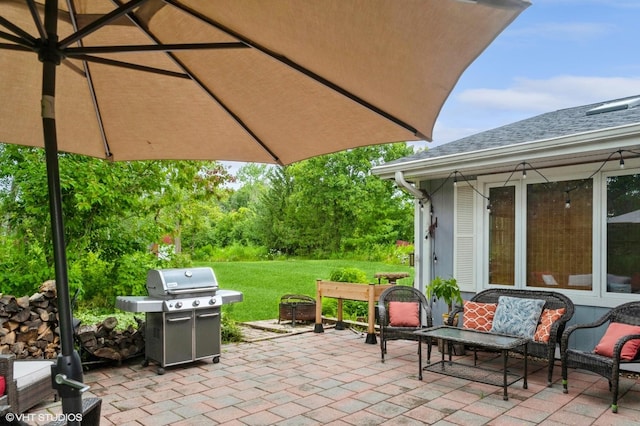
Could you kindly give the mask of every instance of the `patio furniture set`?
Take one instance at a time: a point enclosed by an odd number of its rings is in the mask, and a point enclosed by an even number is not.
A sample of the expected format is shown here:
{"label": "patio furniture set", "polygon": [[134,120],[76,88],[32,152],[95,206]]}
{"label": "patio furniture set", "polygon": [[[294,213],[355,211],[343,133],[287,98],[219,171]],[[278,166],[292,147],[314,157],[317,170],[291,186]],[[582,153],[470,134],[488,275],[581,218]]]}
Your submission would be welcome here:
{"label": "patio furniture set", "polygon": [[[566,327],[574,312],[574,306],[571,300],[562,294],[550,291],[507,289],[489,289],[480,292],[450,313],[448,325],[433,327],[430,307],[420,291],[412,287],[395,286],[381,293],[378,303],[381,357],[383,363],[387,352],[387,341],[402,339],[418,341],[419,372],[418,377],[421,381],[423,371],[430,371],[503,387],[503,399],[508,400],[507,387],[523,379],[523,387],[527,389],[527,360],[529,356],[545,360],[548,365],[548,386],[552,386],[552,377],[557,344],[559,345],[562,368],[563,393],[568,393],[568,368],[584,369],[595,373],[607,379],[612,396],[611,410],[616,414],[620,373],[628,364],[640,362],[640,302],[629,302],[612,309],[607,314],[590,324],[578,324]],[[604,335],[594,351],[581,351],[570,347],[570,340],[580,333],[598,327],[606,327]],[[476,364],[478,350],[500,352],[503,360],[501,371],[489,370]],[[452,361],[452,344],[461,344],[473,351],[474,359],[473,366]],[[507,356],[513,352],[523,355],[522,375],[507,370]],[[445,340],[446,344],[440,361],[431,364],[431,348],[437,339]],[[422,365],[422,342],[427,342],[427,367]],[[456,314],[463,316],[459,326],[452,326]],[[445,351],[449,356],[445,360]]]}

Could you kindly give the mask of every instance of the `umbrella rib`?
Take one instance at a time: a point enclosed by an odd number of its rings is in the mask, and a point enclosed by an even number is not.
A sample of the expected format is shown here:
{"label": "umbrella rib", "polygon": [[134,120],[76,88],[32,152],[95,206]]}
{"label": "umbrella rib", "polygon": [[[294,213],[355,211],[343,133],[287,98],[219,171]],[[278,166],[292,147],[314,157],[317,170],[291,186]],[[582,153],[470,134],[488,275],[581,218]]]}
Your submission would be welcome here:
{"label": "umbrella rib", "polygon": [[225,49],[250,48],[250,46],[240,42],[222,42],[220,43],[195,43],[173,44],[151,45],[140,45],[112,46],[70,47],[64,50],[68,57],[83,54],[97,54],[112,53],[135,52],[164,52],[186,50],[190,50]]}
{"label": "umbrella rib", "polygon": [[261,52],[318,82],[366,108],[378,114],[396,124],[408,130],[417,136],[427,139],[426,135],[422,134],[415,128],[399,118],[379,108],[333,82],[321,76],[284,56],[265,47],[244,36],[214,20],[186,6],[180,4],[173,0],[162,0],[166,3],[170,4],[209,25],[228,34]]}
{"label": "umbrella rib", "polygon": [[80,40],[86,36],[128,13],[129,11],[147,1],[148,0],[131,0],[130,2],[120,5],[118,8],[99,18],[59,42],[58,46],[61,50],[73,43]]}
{"label": "umbrella rib", "polygon": [[15,44],[4,43],[0,43],[0,49],[24,51],[33,52],[37,50],[37,48],[35,45],[31,45],[24,40],[17,37],[11,34],[4,32],[0,31],[0,38],[15,42]]}
{"label": "umbrella rib", "polygon": [[31,13],[34,22],[36,26],[42,40],[46,40],[47,38],[46,30],[38,12],[37,7],[34,0],[27,0],[28,7]]}
{"label": "umbrella rib", "polygon": [[[9,33],[1,32],[2,38],[13,41],[17,43],[25,46],[34,47],[36,43],[37,39],[27,32],[16,25],[9,21],[5,18],[0,16],[0,25],[6,28],[15,34],[15,36]],[[30,44],[25,44],[24,40],[25,41]]]}
{"label": "umbrella rib", "polygon": [[192,78],[188,74],[171,71],[158,68],[150,67],[126,62],[108,59],[89,55],[74,55],[74,58],[90,62],[105,64],[141,71],[181,78],[186,79]]}
{"label": "umbrella rib", "polygon": [[[94,113],[95,111],[98,126],[101,136],[105,153],[105,158],[112,159],[113,155],[110,149],[110,145],[105,132],[101,110],[96,97],[95,88],[90,70],[86,61],[82,61],[82,65],[90,94],[94,107]],[[76,17],[77,11],[74,4],[71,0],[67,0],[67,5],[70,12],[70,17],[75,32],[78,28],[78,23]],[[82,46],[83,42],[82,40],[78,40],[77,44]],[[71,66],[73,62],[69,61],[65,61],[65,63]]]}

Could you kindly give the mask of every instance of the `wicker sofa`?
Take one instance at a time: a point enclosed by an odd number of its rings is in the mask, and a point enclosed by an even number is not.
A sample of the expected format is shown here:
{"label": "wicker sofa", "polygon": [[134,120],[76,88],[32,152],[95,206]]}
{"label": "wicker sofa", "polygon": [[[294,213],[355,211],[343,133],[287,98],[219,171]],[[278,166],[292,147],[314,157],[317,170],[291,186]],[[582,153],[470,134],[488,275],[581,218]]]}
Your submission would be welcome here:
{"label": "wicker sofa", "polygon": [[0,376],[4,376],[6,386],[5,395],[0,396],[0,406],[9,406],[8,411],[17,414],[23,413],[39,403],[47,399],[53,400],[56,395],[51,382],[51,365],[53,365],[53,361],[47,360],[16,360],[13,354],[8,355],[2,354],[0,357]]}
{"label": "wicker sofa", "polygon": [[[527,351],[529,356],[548,360],[548,386],[552,385],[552,378],[555,361],[556,346],[560,343],[562,334],[568,321],[572,318],[575,309],[573,303],[566,295],[552,291],[496,288],[494,289],[486,289],[474,295],[469,301],[481,303],[498,303],[499,297],[504,296],[531,299],[540,299],[545,301],[543,309],[554,309],[565,308],[565,313],[556,321],[551,326],[549,341],[545,343],[532,340],[527,344]],[[463,307],[459,306],[453,309],[449,317],[449,325],[453,325],[456,314],[463,315]],[[459,321],[460,325],[464,321]]]}

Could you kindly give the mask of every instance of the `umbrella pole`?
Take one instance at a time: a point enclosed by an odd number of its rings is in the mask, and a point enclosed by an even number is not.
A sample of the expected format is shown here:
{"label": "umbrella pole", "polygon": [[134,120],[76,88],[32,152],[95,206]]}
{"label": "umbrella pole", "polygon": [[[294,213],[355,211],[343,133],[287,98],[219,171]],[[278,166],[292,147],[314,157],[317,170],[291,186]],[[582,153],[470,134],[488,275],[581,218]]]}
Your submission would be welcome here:
{"label": "umbrella pole", "polygon": [[73,330],[66,257],[59,170],[54,99],[55,101],[56,69],[61,59],[56,46],[58,41],[57,32],[58,7],[57,0],[47,0],[45,6],[45,25],[48,43],[40,52],[40,59],[43,63],[42,96],[42,113],[47,172],[55,266],[55,271],[61,350],[56,363],[52,368],[53,387],[57,389],[62,399],[62,406],[68,425],[79,425],[82,413],[82,401],[81,392],[87,389],[82,382],[83,377],[81,360],[73,345]]}

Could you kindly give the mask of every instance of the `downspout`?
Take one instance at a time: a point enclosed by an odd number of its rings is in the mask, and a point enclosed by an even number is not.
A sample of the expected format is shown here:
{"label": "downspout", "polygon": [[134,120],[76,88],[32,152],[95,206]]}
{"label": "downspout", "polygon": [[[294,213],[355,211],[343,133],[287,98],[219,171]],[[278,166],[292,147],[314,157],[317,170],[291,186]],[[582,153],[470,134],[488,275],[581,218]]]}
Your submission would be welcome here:
{"label": "downspout", "polygon": [[425,200],[429,200],[429,195],[423,190],[416,187],[405,180],[403,172],[399,171],[395,171],[395,180],[398,185],[402,187],[405,191],[414,196],[415,199],[421,201]]}
{"label": "downspout", "polygon": [[429,259],[430,247],[431,241],[424,238],[426,234],[427,227],[426,223],[425,212],[430,212],[430,198],[427,192],[411,184],[405,180],[403,172],[395,171],[395,181],[399,188],[413,196],[417,203],[415,203],[414,224],[414,264],[415,270],[413,286],[424,294],[425,289],[425,285],[430,275],[430,263],[424,260]]}

